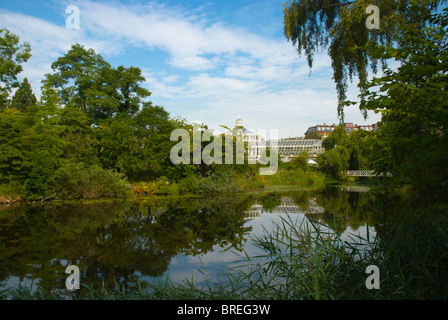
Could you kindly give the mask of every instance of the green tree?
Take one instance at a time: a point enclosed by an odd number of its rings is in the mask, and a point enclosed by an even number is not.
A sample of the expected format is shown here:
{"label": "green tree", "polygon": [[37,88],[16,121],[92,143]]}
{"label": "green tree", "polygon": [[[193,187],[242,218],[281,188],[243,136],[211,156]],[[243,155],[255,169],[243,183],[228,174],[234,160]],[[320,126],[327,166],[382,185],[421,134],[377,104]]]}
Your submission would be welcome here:
{"label": "green tree", "polygon": [[350,157],[350,152],[346,147],[341,145],[337,145],[336,147],[317,156],[317,162],[321,167],[324,172],[329,175],[335,178],[340,179],[344,176],[344,172],[348,169]]}
{"label": "green tree", "polygon": [[87,165],[99,164],[98,157],[98,142],[94,135],[94,130],[89,124],[89,117],[82,111],[73,107],[66,107],[61,109],[59,117],[61,121],[60,125],[62,126],[63,130],[61,133],[61,137],[64,142],[63,149],[63,157],[75,163],[79,163],[82,162]]}
{"label": "green tree", "polygon": [[322,138],[322,134],[321,136],[318,132],[312,131],[314,132],[309,132],[305,134],[305,139],[317,139],[321,140]]}
{"label": "green tree", "polygon": [[349,170],[369,170],[373,168],[372,160],[375,155],[375,151],[377,150],[377,138],[375,132],[370,132],[363,130],[353,130],[347,138],[347,144],[350,151],[351,155],[349,162]]}
{"label": "green tree", "polygon": [[170,140],[170,135],[174,124],[170,121],[168,112],[161,107],[152,105],[147,102],[135,116],[124,114],[109,119],[103,122],[100,127],[95,130],[95,136],[99,144],[99,159],[105,168],[114,169],[136,179],[142,179],[147,180],[156,178],[166,174],[165,169],[172,165],[170,161],[170,151],[173,144]]}
{"label": "green tree", "polygon": [[120,66],[112,71],[115,73],[114,82],[109,83],[113,86],[117,88],[116,94],[119,102],[117,113],[126,113],[135,115],[139,110],[144,98],[148,97],[152,94],[146,89],[141,87],[139,84],[145,81],[140,68],[133,67],[127,68]]}
{"label": "green tree", "polygon": [[[317,51],[327,49],[332,62],[333,74],[338,95],[338,114],[342,124],[344,120],[344,110],[348,81],[357,76],[360,83],[361,93],[367,80],[367,73],[369,69],[376,74],[379,61],[384,69],[386,65],[386,59],[376,58],[366,51],[358,48],[370,41],[383,45],[401,44],[407,41],[403,34],[403,28],[410,23],[417,23],[421,29],[427,23],[431,12],[437,9],[440,4],[446,3],[446,0],[378,0],[373,2],[369,0],[356,0],[351,2],[344,0],[292,0],[285,3],[283,8],[284,16],[284,35],[297,49],[300,56],[303,52],[311,69],[313,64],[313,58]],[[373,4],[377,5],[380,11],[380,29],[368,29],[365,24],[370,13],[366,13],[367,7]],[[368,115],[364,106],[360,106],[365,117]]]}
{"label": "green tree", "polygon": [[170,134],[175,128],[169,118],[169,114],[164,108],[150,104],[145,104],[139,112],[137,113],[132,122],[132,126],[136,129],[135,135],[141,147],[138,154],[139,165],[136,171],[141,175],[150,179],[154,179],[160,176],[171,177],[171,170],[165,170],[173,165],[170,159],[170,152],[174,143],[170,141]]}
{"label": "green tree", "polygon": [[12,89],[18,87],[19,83],[16,76],[23,70],[22,63],[26,62],[31,57],[30,53],[31,49],[28,43],[20,43],[18,36],[13,34],[6,29],[0,29],[0,109],[4,109],[7,105],[9,95]]}
{"label": "green tree", "polygon": [[398,184],[410,184],[420,194],[425,194],[434,198],[446,199],[448,184],[448,169],[446,165],[448,154],[448,50],[447,39],[448,11],[446,7],[441,13],[433,14],[429,20],[431,24],[422,30],[418,24],[410,24],[404,28],[404,35],[407,41],[404,45],[393,47],[385,47],[372,43],[368,43],[365,48],[373,57],[403,61],[401,66],[397,70],[387,69],[383,77],[375,78],[366,85],[368,89],[362,96],[367,109],[383,113],[378,134],[379,148],[375,161],[376,170],[385,173],[390,172]]}
{"label": "green tree", "polygon": [[137,164],[137,155],[139,151],[139,144],[134,134],[135,132],[131,126],[132,119],[126,115],[123,115],[103,121],[101,126],[95,130],[94,134],[99,143],[99,160],[105,169],[114,169],[122,173],[128,173],[133,171],[133,169]]}
{"label": "green tree", "polygon": [[49,81],[45,81],[41,89],[41,97],[40,106],[48,111],[52,110],[53,113],[57,113],[57,116],[60,121],[59,125],[61,126],[61,138],[64,142],[63,147],[63,158],[76,163],[82,162],[86,164],[98,164],[96,145],[97,147],[97,142],[93,137],[93,129],[90,123],[88,115],[83,111],[73,106],[66,106],[61,109],[56,89],[54,89]]}
{"label": "green tree", "polygon": [[76,44],[62,57],[58,58],[51,66],[54,72],[51,74],[47,74],[44,83],[49,83],[52,87],[56,89],[60,98],[60,103],[64,106],[74,107],[85,112],[89,117],[93,123],[97,123],[120,114],[126,114],[133,115],[139,110],[140,104],[151,93],[146,89],[139,85],[145,80],[139,68],[132,67],[128,68],[121,66],[115,69],[100,55],[96,53],[93,49],[85,49],[82,45]]}
{"label": "green tree", "polygon": [[37,104],[37,99],[32,90],[31,86],[28,81],[26,77],[25,77],[23,81],[20,85],[18,89],[15,93],[11,101],[10,107],[12,107],[16,108],[21,111],[25,111],[27,107],[32,106]]}
{"label": "green tree", "polygon": [[336,147],[336,145],[342,145],[346,144],[347,138],[347,134],[343,126],[344,125],[337,125],[334,130],[323,140],[322,145],[326,151],[328,151]]}
{"label": "green tree", "polygon": [[0,180],[3,182],[19,181],[21,173],[25,170],[30,167],[29,154],[31,149],[29,144],[23,138],[28,127],[26,123],[25,115],[16,109],[13,108],[0,111]]}
{"label": "green tree", "polygon": [[46,107],[36,107],[26,113],[30,121],[34,122],[34,125],[25,130],[22,138],[30,147],[30,151],[28,160],[30,164],[29,169],[21,171],[21,178],[31,196],[37,196],[41,197],[47,195],[48,187],[48,180],[53,173],[64,163],[63,156],[63,151],[66,143],[61,136],[64,128],[61,124],[61,120],[59,114],[60,110],[56,108]]}
{"label": "green tree", "polygon": [[293,168],[297,168],[306,169],[307,165],[307,160],[308,162],[309,155],[307,150],[302,150],[297,157],[296,157],[291,160],[291,166],[292,164]]}
{"label": "green tree", "polygon": [[[362,130],[354,130],[348,135],[342,125],[338,125],[333,132],[332,132],[323,140],[322,145],[325,149],[324,156],[319,158],[318,159],[325,169],[326,172],[336,177],[341,177],[340,174],[335,175],[336,171],[353,170],[368,170],[372,169],[372,159],[374,155],[374,150],[377,144],[376,134]],[[333,152],[334,148],[338,148],[339,152]],[[343,160],[347,163],[342,164]]]}
{"label": "green tree", "polygon": [[53,87],[58,90],[60,101],[63,106],[74,106],[87,113],[93,113],[95,110],[95,106],[91,105],[90,101],[95,93],[99,93],[96,85],[101,75],[104,75],[104,70],[111,67],[100,55],[95,53],[93,49],[86,49],[81,45],[77,44],[72,46],[70,50],[62,57],[58,58],[51,66],[54,72],[53,74],[47,74],[44,82],[48,82]]}

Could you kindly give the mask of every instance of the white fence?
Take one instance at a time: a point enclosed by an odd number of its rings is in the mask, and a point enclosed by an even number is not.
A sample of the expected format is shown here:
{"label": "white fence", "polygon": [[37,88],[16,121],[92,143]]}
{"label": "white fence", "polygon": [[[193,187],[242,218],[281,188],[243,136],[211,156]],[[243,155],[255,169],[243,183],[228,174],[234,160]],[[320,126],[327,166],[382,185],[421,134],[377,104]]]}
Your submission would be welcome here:
{"label": "white fence", "polygon": [[[377,174],[372,170],[347,170],[346,172],[346,176],[366,177],[381,176],[383,176],[383,174]],[[389,173],[388,173],[385,175],[389,177],[392,175]]]}

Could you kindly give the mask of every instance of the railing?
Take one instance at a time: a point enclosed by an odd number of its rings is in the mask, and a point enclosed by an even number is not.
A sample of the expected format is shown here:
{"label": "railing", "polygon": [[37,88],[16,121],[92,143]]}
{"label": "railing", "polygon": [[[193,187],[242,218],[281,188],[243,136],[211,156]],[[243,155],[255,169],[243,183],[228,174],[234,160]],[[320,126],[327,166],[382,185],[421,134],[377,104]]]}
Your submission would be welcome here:
{"label": "railing", "polygon": [[347,170],[346,172],[346,176],[350,176],[367,177],[371,177],[376,175],[374,171],[372,170]]}
{"label": "railing", "polygon": [[[375,171],[371,170],[347,170],[346,172],[346,176],[351,176],[364,177],[383,176],[383,174],[376,174]],[[389,177],[392,175],[389,173],[388,173],[385,175]]]}

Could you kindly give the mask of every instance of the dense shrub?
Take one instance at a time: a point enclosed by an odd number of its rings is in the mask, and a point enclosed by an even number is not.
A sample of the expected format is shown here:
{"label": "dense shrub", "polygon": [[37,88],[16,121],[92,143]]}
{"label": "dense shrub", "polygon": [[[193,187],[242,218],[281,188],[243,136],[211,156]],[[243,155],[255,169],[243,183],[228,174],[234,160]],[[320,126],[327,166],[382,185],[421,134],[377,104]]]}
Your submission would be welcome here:
{"label": "dense shrub", "polygon": [[18,184],[13,182],[6,184],[0,184],[0,203],[4,202],[8,202],[20,201],[22,198],[21,194],[24,194],[24,188]]}
{"label": "dense shrub", "polygon": [[174,183],[169,179],[163,176],[154,181],[143,181],[137,182],[132,184],[132,192],[138,195],[143,196],[149,196],[155,194],[176,194],[179,192],[179,188],[178,184]]}
{"label": "dense shrub", "polygon": [[96,165],[90,166],[86,166],[81,163],[78,164],[70,163],[57,170],[49,180],[50,189],[56,198],[65,199],[82,199],[105,198],[122,198],[129,195],[130,187],[126,180],[124,174],[102,168]]}
{"label": "dense shrub", "polygon": [[298,185],[307,187],[312,186],[318,183],[323,181],[324,175],[316,172],[306,171],[302,169],[295,169],[297,170],[285,171],[280,171],[273,175],[268,177],[268,183],[272,185]]}
{"label": "dense shrub", "polygon": [[204,194],[205,193],[218,193],[235,192],[239,190],[238,184],[234,177],[230,175],[217,175],[213,174],[209,176],[190,176],[181,180],[179,183],[179,192],[184,193]]}

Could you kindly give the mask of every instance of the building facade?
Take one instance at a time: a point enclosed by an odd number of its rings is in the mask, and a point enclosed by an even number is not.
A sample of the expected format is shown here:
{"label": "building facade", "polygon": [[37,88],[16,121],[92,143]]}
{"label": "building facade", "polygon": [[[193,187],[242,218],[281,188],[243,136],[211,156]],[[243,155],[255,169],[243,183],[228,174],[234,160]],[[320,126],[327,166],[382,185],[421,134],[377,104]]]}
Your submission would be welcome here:
{"label": "building facade", "polygon": [[309,158],[315,158],[321,153],[325,151],[322,145],[322,140],[318,139],[305,139],[296,138],[292,139],[285,139],[271,140],[267,141],[266,145],[274,150],[279,154],[283,161],[287,161],[294,157],[296,157],[303,151],[309,152],[308,153]]}
{"label": "building facade", "polygon": [[[316,124],[316,125],[308,128],[305,134],[315,132],[322,136],[326,137],[327,136],[335,129],[337,125],[333,123],[332,125],[328,125],[325,123],[322,125]],[[373,131],[377,129],[378,125],[377,124],[365,125],[359,125],[351,123],[344,123],[343,126],[347,134],[350,134],[352,131],[357,130]]]}
{"label": "building facade", "polygon": [[243,141],[248,143],[248,159],[249,163],[255,162],[259,159],[261,154],[264,153],[264,149],[266,148],[266,143],[263,137],[254,131],[250,129],[245,128],[241,117],[238,117],[235,123],[234,134],[241,134],[243,137]]}

